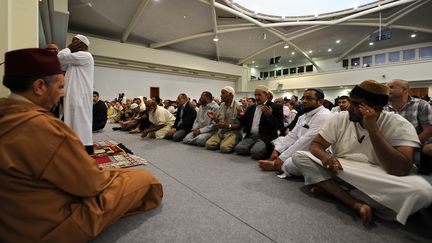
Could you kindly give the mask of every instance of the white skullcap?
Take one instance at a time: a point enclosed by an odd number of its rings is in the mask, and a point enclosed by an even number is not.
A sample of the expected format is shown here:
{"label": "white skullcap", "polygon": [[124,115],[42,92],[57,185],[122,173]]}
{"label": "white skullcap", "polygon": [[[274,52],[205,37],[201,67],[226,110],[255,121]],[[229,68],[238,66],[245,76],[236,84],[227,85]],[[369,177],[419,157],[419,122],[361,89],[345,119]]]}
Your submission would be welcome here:
{"label": "white skullcap", "polygon": [[90,45],[90,43],[87,37],[83,35],[79,34],[75,35],[74,37],[78,39],[82,42],[87,45],[88,48]]}
{"label": "white skullcap", "polygon": [[229,86],[226,86],[222,88],[222,90],[226,90],[225,91],[230,93],[234,95],[235,95],[235,91],[234,88],[233,88]]}
{"label": "white skullcap", "polygon": [[132,103],[130,107],[130,109],[135,109],[139,107],[139,105],[135,103]]}
{"label": "white skullcap", "polygon": [[263,85],[259,85],[256,87],[254,88],[265,92],[266,93],[270,92],[269,91],[268,87],[267,87]]}

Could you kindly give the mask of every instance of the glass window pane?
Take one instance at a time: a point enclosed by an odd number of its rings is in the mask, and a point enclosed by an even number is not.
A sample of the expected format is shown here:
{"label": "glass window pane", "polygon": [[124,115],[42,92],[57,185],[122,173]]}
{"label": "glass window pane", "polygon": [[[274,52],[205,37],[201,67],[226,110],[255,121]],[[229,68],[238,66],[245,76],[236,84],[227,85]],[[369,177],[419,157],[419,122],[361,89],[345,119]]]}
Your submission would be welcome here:
{"label": "glass window pane", "polygon": [[354,67],[361,65],[360,64],[360,58],[358,57],[356,58],[352,58],[351,61],[351,66]]}
{"label": "glass window pane", "polygon": [[398,51],[396,52],[392,52],[388,54],[388,61],[391,62],[399,62],[400,60],[400,52]]}
{"label": "glass window pane", "polygon": [[375,55],[375,64],[380,64],[385,63],[385,54],[379,54]]}
{"label": "glass window pane", "polygon": [[431,58],[432,56],[432,47],[423,47],[425,48],[420,48],[419,51],[419,58]]}
{"label": "glass window pane", "polygon": [[372,64],[372,56],[364,56],[363,59],[363,66],[366,67],[370,67]]}
{"label": "glass window pane", "polygon": [[404,50],[403,53],[403,58],[404,62],[406,60],[414,60],[415,58],[415,49],[410,49],[408,50]]}

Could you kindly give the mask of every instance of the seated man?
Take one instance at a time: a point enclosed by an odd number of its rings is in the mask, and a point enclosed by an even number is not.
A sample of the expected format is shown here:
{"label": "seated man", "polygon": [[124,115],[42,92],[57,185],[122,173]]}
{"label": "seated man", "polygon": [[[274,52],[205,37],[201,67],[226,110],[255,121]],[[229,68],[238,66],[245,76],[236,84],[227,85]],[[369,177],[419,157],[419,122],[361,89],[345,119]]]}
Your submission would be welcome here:
{"label": "seated man", "polygon": [[205,90],[201,95],[200,100],[199,99],[201,105],[196,118],[193,125],[192,130],[182,141],[186,144],[198,145],[196,146],[204,147],[206,142],[213,134],[217,129],[215,122],[210,119],[207,114],[209,112],[218,112],[219,106],[213,101],[213,97],[211,93]]}
{"label": "seated man", "polygon": [[176,118],[173,127],[168,132],[165,136],[166,139],[171,139],[176,142],[182,141],[185,136],[191,131],[193,124],[197,115],[196,111],[188,101],[187,95],[183,93],[180,93],[177,99],[178,108],[177,109]]}
{"label": "seated man", "polygon": [[[432,186],[422,177],[410,174],[413,164],[413,158],[414,150],[420,146],[414,127],[405,119],[398,115],[381,110],[388,103],[388,87],[372,80],[366,80],[353,88],[350,94],[351,104],[347,112],[340,112],[325,124],[310,145],[310,152],[300,151],[293,154],[293,162],[305,177],[305,184],[312,186],[311,191],[330,194],[340,200],[358,213],[363,224],[367,225],[372,219],[372,207],[375,212],[382,214],[384,212],[404,225],[409,215],[420,209],[428,206],[432,201]],[[357,188],[348,193],[341,185]],[[326,149],[331,146],[333,154],[329,154]]]}
{"label": "seated man", "polygon": [[311,142],[318,132],[320,128],[320,126],[332,117],[332,113],[323,106],[324,94],[322,90],[312,88],[304,91],[302,103],[304,114],[300,116],[293,130],[283,137],[279,137],[273,141],[274,147],[270,160],[261,160],[258,162],[261,169],[266,171],[270,171],[274,170],[279,171],[283,171],[284,173],[281,177],[291,176],[289,175],[301,176],[301,172],[292,164],[292,157],[293,153],[300,150],[307,150]]}
{"label": "seated man", "polygon": [[337,112],[346,111],[348,108],[350,104],[350,100],[348,96],[344,95],[342,96],[340,96],[337,100],[338,104],[334,107],[333,107],[331,111],[333,112]]}
{"label": "seated man", "polygon": [[99,94],[97,91],[93,91],[93,132],[95,132],[102,131],[105,126],[107,122],[108,117],[107,114],[107,108],[106,103],[99,99]]}
{"label": "seated man", "polygon": [[419,172],[423,174],[429,174],[432,170],[432,153],[427,151],[432,150],[432,107],[424,100],[412,97],[409,95],[410,87],[408,82],[404,80],[393,80],[386,85],[390,88],[389,99],[389,103],[384,108],[384,110],[393,112],[402,116],[410,122],[415,128],[418,135],[419,139],[423,146],[420,157],[416,162],[420,162]]}
{"label": "seated man", "polygon": [[209,118],[213,120],[216,124],[218,131],[209,138],[206,143],[206,148],[210,150],[214,150],[219,149],[223,153],[229,153],[233,151],[235,146],[241,139],[241,125],[237,117],[239,112],[244,112],[239,104],[234,100],[234,96],[235,92],[233,88],[229,86],[225,86],[221,91],[221,98],[222,102],[219,109],[217,113],[213,112],[208,112]]}
{"label": "seated man", "polygon": [[174,124],[175,118],[168,110],[161,106],[157,105],[154,100],[145,100],[146,109],[150,123],[151,123],[149,127],[143,130],[141,137],[143,138],[147,137],[150,138],[163,139],[168,132]]}
{"label": "seated man", "polygon": [[12,91],[9,97],[0,99],[0,216],[1,220],[0,235],[0,242],[86,242],[97,236],[106,228],[122,217],[146,211],[159,205],[162,198],[162,187],[159,181],[148,172],[144,170],[110,169],[100,169],[94,159],[88,155],[77,135],[62,121],[52,116],[49,111],[64,94],[64,80],[57,55],[43,49],[32,48],[12,51],[5,53],[5,74],[2,83]]}
{"label": "seated man", "polygon": [[242,141],[236,145],[235,152],[240,155],[252,155],[252,158],[257,160],[267,158],[271,154],[273,147],[272,140],[278,137],[278,130],[283,129],[283,116],[282,105],[276,104],[267,99],[268,89],[265,85],[260,85],[255,88],[255,95],[256,103],[248,108],[245,113],[239,113],[239,120],[244,128],[243,130],[246,135]]}

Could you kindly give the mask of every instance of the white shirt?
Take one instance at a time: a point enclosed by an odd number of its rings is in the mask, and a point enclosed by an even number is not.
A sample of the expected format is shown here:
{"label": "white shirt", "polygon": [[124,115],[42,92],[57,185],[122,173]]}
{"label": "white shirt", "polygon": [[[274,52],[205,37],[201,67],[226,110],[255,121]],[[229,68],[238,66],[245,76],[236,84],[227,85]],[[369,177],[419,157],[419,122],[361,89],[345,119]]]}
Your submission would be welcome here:
{"label": "white shirt", "polygon": [[250,133],[256,135],[259,133],[259,126],[262,113],[262,109],[263,105],[261,104],[262,105],[257,105],[255,110]]}
{"label": "white shirt", "polygon": [[[352,157],[353,154],[360,154],[365,158],[366,162],[379,165],[380,163],[378,158],[374,150],[367,130],[361,127],[359,123],[351,122],[349,119],[349,114],[346,110],[338,113],[322,127],[319,133],[325,140],[331,144],[332,151],[335,157],[344,158],[348,156]],[[393,146],[401,146],[420,147],[419,139],[413,125],[409,123],[406,119],[399,115],[390,112],[382,111],[377,121],[378,126],[385,139]]]}
{"label": "white shirt", "polygon": [[80,51],[72,53],[69,48],[65,48],[58,53],[58,57],[63,69],[66,70],[65,81],[65,91],[64,114],[64,121],[79,137],[84,145],[93,145],[92,132],[93,87],[94,65],[94,61],[92,55],[88,52],[84,51]]}
{"label": "white shirt", "polygon": [[156,106],[156,110],[150,113],[149,114],[149,120],[153,125],[157,126],[162,125],[166,125],[164,126],[171,125],[171,127],[174,123],[176,118],[166,109],[162,107],[158,106]]}
{"label": "white shirt", "polygon": [[280,153],[279,158],[284,161],[291,157],[294,152],[304,150],[308,150],[310,144],[313,139],[319,131],[321,125],[326,121],[330,119],[333,115],[329,110],[322,106],[317,108],[300,116],[293,130],[289,134],[284,137],[279,137],[272,141],[274,145],[276,150]]}

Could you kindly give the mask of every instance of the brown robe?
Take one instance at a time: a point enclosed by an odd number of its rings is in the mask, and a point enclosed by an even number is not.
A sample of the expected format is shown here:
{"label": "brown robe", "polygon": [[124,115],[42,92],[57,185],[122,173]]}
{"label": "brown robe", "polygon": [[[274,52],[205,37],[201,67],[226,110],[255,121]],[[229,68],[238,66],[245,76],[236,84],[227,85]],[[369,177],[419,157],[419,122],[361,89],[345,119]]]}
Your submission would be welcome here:
{"label": "brown robe", "polygon": [[161,183],[148,172],[141,170],[114,169],[106,170],[99,169],[96,162],[85,152],[83,145],[71,129],[40,106],[30,103],[7,98],[0,98],[0,242],[85,242],[97,236],[107,227],[123,216],[142,212],[157,207],[160,203],[163,195]]}

